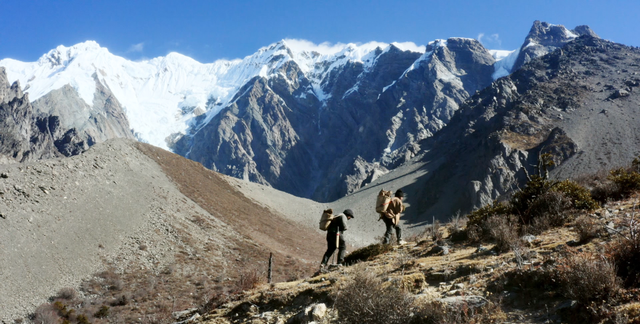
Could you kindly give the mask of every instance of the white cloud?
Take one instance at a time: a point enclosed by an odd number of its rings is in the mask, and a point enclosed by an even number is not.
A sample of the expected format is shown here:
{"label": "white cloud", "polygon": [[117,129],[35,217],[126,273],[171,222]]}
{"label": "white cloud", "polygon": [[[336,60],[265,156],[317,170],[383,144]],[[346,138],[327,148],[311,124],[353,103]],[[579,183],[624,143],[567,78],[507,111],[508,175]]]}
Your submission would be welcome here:
{"label": "white cloud", "polygon": [[284,40],[289,48],[295,52],[314,51],[324,55],[333,54],[339,52],[347,46],[347,44],[339,43],[333,44],[326,42],[320,44],[316,44],[310,41],[301,39],[286,39]]}
{"label": "white cloud", "polygon": [[142,42],[140,43],[131,45],[127,52],[142,52],[144,48],[144,42]]}
{"label": "white cloud", "polygon": [[403,42],[399,43],[394,41],[393,45],[404,51],[410,51],[414,52],[423,53],[426,51],[426,46],[422,45],[416,45],[415,43],[411,42]]}
{"label": "white cloud", "polygon": [[500,48],[502,42],[499,36],[499,34],[485,35],[484,33],[480,33],[477,37],[477,40],[485,46],[485,48]]}
{"label": "white cloud", "polygon": [[[337,53],[341,51],[350,45],[354,45],[365,51],[373,50],[378,47],[382,49],[386,48],[389,44],[380,42],[356,43],[349,44],[341,43],[337,43],[333,44],[328,42],[324,42],[320,44],[316,44],[310,41],[302,39],[284,39],[285,42],[290,49],[295,52],[301,52],[305,51],[309,52],[314,51],[324,55],[329,55]],[[425,46],[420,46],[410,42],[401,42],[403,43],[394,42],[393,44],[402,50],[408,50],[416,52],[424,53],[425,49]]]}

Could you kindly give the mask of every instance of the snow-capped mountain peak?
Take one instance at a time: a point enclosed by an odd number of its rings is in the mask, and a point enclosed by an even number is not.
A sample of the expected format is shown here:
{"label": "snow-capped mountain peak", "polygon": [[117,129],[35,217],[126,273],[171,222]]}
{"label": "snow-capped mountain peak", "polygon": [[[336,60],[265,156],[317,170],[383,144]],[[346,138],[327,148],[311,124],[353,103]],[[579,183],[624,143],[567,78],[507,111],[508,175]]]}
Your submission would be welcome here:
{"label": "snow-capped mountain peak", "polygon": [[[417,62],[427,59],[433,48],[446,46],[447,40],[437,40],[423,47],[412,43],[390,43],[372,42],[360,44],[350,43],[326,43],[316,44],[305,40],[293,39],[284,39],[261,48],[253,54],[241,59],[216,61],[212,63],[201,63],[187,56],[173,52],[164,56],[138,62],[133,62],[112,54],[93,40],[66,47],[61,45],[45,54],[36,62],[30,63],[7,59],[0,61],[0,65],[5,67],[10,81],[19,80],[32,101],[37,100],[51,91],[69,85],[75,89],[80,97],[88,106],[92,107],[97,81],[107,86],[121,104],[133,130],[141,140],[166,149],[170,145],[166,140],[176,133],[186,134],[188,128],[194,126],[195,117],[205,114],[204,122],[210,120],[222,109],[227,106],[242,86],[255,77],[270,78],[277,75],[282,76],[281,67],[288,62],[294,62],[310,83],[309,93],[316,96],[323,103],[331,97],[322,86],[333,71],[351,63],[362,64],[365,73],[370,72],[380,56],[389,51],[407,51],[425,54]],[[358,84],[354,84],[353,91],[357,88]]]}

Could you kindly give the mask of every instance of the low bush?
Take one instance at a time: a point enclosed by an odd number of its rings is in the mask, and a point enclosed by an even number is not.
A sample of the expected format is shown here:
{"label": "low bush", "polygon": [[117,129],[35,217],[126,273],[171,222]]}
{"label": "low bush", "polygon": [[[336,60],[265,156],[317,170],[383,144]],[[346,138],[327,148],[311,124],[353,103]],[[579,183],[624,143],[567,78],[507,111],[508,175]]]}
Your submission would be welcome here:
{"label": "low bush", "polygon": [[393,249],[390,244],[373,244],[368,246],[358,249],[354,251],[345,257],[345,264],[349,265],[354,264],[360,261],[367,261],[371,260],[377,256],[385,253]]}
{"label": "low bush", "polygon": [[506,320],[506,316],[497,304],[486,301],[485,305],[475,305],[465,302],[461,302],[450,304],[444,304],[437,302],[433,302],[422,306],[417,310],[416,314],[410,323],[413,324],[430,324],[453,323],[471,323],[475,324],[490,323],[501,323]]}
{"label": "low bush", "polygon": [[33,316],[33,323],[50,324],[57,324],[59,321],[59,316],[57,315],[57,311],[53,305],[47,303],[43,304],[36,308],[36,310]]}
{"label": "low bush", "polygon": [[77,296],[77,291],[73,288],[67,287],[69,288],[63,288],[58,291],[57,297],[61,299],[70,300],[75,299]]}
{"label": "low bush", "polygon": [[472,212],[467,216],[468,220],[467,225],[470,226],[477,225],[479,226],[491,216],[500,215],[506,215],[511,213],[511,207],[507,203],[495,201],[490,205],[486,205]]}
{"label": "low bush", "polygon": [[[548,179],[548,168],[554,165],[551,154],[540,154],[538,168],[538,173],[530,176],[525,170],[528,180],[523,189],[514,193],[507,203],[494,201],[493,204],[484,206],[474,211],[468,215],[468,226],[481,225],[492,216],[501,215],[516,215],[520,225],[526,225],[527,232],[541,232],[547,229],[546,226],[560,226],[569,220],[566,211],[571,209],[586,210],[592,210],[599,207],[598,201],[594,200],[589,190],[576,182],[570,180],[558,181]],[[541,226],[545,228],[535,228]]]}
{"label": "low bush", "polygon": [[605,204],[611,200],[617,200],[621,198],[620,193],[619,187],[614,183],[609,181],[605,181],[605,182],[597,184],[591,191],[591,196],[593,199],[601,204]]}
{"label": "low bush", "polygon": [[93,316],[96,318],[105,318],[109,316],[109,309],[111,309],[107,306],[102,306]]}
{"label": "low bush", "polygon": [[575,221],[574,227],[578,235],[578,239],[580,243],[584,243],[598,236],[602,229],[602,227],[597,224],[593,218],[585,215],[578,217]]}
{"label": "low bush", "polygon": [[526,214],[528,220],[525,224],[534,224],[538,218],[545,218],[545,222],[550,226],[559,226],[564,224],[566,220],[565,214],[564,212],[572,207],[571,200],[564,193],[554,190],[550,190],[541,194],[531,201]]}
{"label": "low bush", "polygon": [[617,276],[615,263],[603,256],[584,252],[582,253],[570,253],[559,262],[558,269],[558,277],[562,286],[561,291],[564,296],[577,301],[584,305],[588,305],[593,302],[598,303],[609,300],[617,294],[620,287],[620,282]]}
{"label": "low bush", "polygon": [[617,273],[622,279],[625,287],[640,287],[640,256],[640,222],[633,213],[625,222],[626,232],[620,233],[620,237],[614,242],[607,247],[607,253],[615,263],[617,267]]}
{"label": "low bush", "polygon": [[496,248],[499,252],[506,252],[519,243],[518,226],[518,221],[514,216],[499,215],[491,216],[483,223],[483,233],[487,233],[491,239],[495,240]]}
{"label": "low bush", "polygon": [[393,285],[386,284],[373,273],[362,267],[362,269],[356,272],[353,281],[349,283],[343,288],[335,292],[335,308],[338,312],[338,322],[341,323],[402,324],[410,322],[412,318],[414,305],[413,304],[414,299],[400,288]]}
{"label": "low bush", "polygon": [[259,285],[265,282],[265,276],[257,269],[247,269],[241,272],[240,276],[236,282],[236,286],[239,291],[243,291],[250,290],[255,288]]}

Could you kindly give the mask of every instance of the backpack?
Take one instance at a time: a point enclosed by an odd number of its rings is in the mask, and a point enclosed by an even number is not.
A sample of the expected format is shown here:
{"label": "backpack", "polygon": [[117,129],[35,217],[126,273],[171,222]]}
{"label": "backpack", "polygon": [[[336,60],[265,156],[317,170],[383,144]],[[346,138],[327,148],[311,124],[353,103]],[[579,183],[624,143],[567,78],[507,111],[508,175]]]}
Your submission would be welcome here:
{"label": "backpack", "polygon": [[376,208],[375,208],[377,213],[385,213],[391,200],[391,195],[392,195],[391,191],[385,191],[383,188],[379,193],[377,197],[376,204]]}
{"label": "backpack", "polygon": [[331,221],[337,216],[333,215],[333,210],[331,209],[326,209],[328,210],[324,210],[319,223],[319,229],[325,231],[327,231],[328,228],[331,222]]}

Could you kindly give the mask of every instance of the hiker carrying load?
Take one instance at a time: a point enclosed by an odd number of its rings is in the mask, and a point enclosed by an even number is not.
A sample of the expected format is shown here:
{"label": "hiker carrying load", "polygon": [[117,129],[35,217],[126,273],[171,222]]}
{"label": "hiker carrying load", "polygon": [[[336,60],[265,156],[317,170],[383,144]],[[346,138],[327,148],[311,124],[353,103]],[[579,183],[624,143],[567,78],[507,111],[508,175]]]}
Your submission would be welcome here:
{"label": "hiker carrying load", "polygon": [[346,249],[346,245],[343,232],[347,230],[346,221],[354,218],[353,212],[349,209],[344,210],[344,212],[333,217],[325,214],[331,214],[333,210],[329,209],[324,211],[320,224],[320,229],[323,229],[326,219],[331,219],[327,227],[326,225],[327,236],[326,234],[327,245],[327,249],[322,260],[321,267],[325,267],[334,252],[338,247],[338,264],[344,264],[344,257]]}
{"label": "hiker carrying load", "polygon": [[404,195],[403,190],[399,189],[395,192],[395,197],[391,198],[391,192],[382,190],[381,191],[378,196],[376,204],[376,210],[380,215],[380,219],[382,219],[387,227],[384,236],[383,244],[388,244],[394,229],[396,233],[397,243],[401,245],[407,243],[402,238],[401,233],[402,231],[399,224],[401,213],[404,212],[405,208],[402,202]]}

